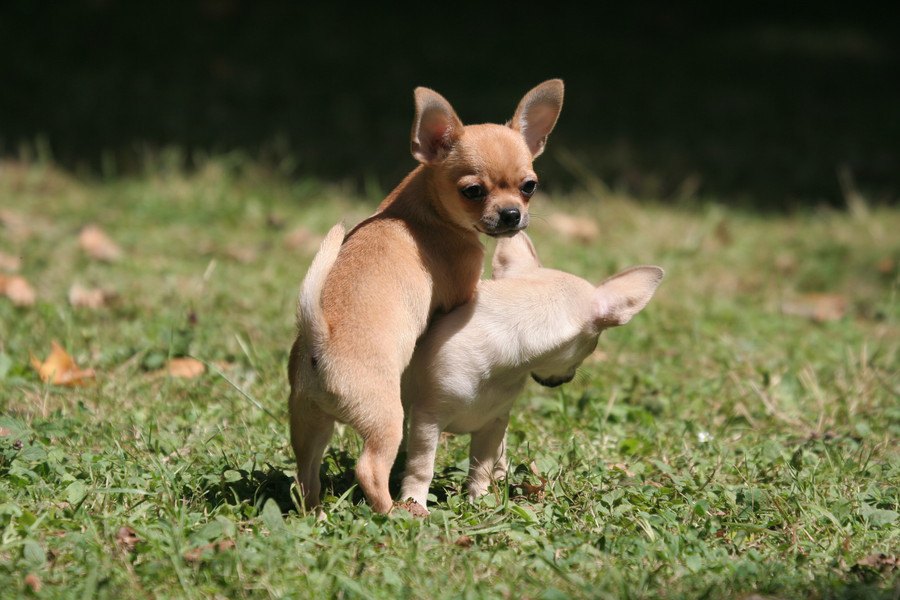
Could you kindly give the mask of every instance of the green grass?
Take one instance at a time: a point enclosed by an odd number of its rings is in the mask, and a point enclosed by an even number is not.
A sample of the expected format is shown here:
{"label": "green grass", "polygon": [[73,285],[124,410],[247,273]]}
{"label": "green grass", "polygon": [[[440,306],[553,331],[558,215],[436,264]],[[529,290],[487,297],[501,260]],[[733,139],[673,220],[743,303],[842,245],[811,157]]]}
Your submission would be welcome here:
{"label": "green grass", "polygon": [[[895,560],[900,543],[900,412],[898,279],[900,210],[880,208],[759,216],[704,202],[672,209],[613,196],[536,197],[531,232],[544,263],[597,280],[638,262],[662,265],[668,275],[650,306],[628,326],[606,333],[576,382],[552,392],[530,384],[514,412],[509,434],[510,482],[473,506],[463,498],[467,438],[448,438],[440,448],[431,517],[373,515],[353,485],[352,468],[360,443],[350,429],[339,429],[325,461],[325,522],[297,512],[291,499],[292,455],[287,438],[285,366],[293,334],[294,298],[312,250],[285,246],[286,233],[301,225],[320,235],[338,218],[352,223],[370,213],[379,198],[354,198],[335,186],[286,181],[257,167],[213,161],[192,177],[158,167],[137,178],[84,183],[43,165],[0,164],[0,209],[25,218],[26,229],[0,229],[0,252],[22,256],[22,272],[39,292],[36,306],[19,309],[0,297],[0,588],[4,597],[322,597],[731,598],[758,595],[779,598],[893,598],[899,591],[896,572],[865,564],[877,552]],[[44,356],[55,338],[98,377],[92,385],[71,389],[43,384],[29,365],[29,353]],[[78,249],[78,231],[89,222],[101,225],[122,247],[126,256],[113,265],[91,261]],[[780,309],[810,293],[836,294],[848,302],[844,318],[819,323]],[[547,216],[566,211],[596,219],[601,234],[588,246],[569,241],[551,230]],[[153,372],[167,356],[189,353],[215,367],[196,380],[170,379]],[[74,281],[116,291],[110,307],[94,311],[70,307],[65,296]],[[540,484],[530,464],[548,481],[540,494],[522,483]],[[119,540],[124,526],[133,528],[137,539]]]}

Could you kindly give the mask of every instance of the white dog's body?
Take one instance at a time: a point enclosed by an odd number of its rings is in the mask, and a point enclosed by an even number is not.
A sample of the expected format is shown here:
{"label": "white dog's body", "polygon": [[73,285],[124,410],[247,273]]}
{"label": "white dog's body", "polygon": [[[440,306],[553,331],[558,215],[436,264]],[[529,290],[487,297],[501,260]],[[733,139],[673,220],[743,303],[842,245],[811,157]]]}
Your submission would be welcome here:
{"label": "white dog's body", "polygon": [[571,380],[582,361],[594,351],[601,330],[624,324],[648,303],[664,273],[659,267],[638,267],[616,275],[597,287],[582,279],[563,272],[541,268],[531,242],[523,232],[498,242],[494,260],[494,279],[479,282],[475,299],[436,320],[419,342],[414,356],[403,378],[402,395],[409,414],[408,458],[400,498],[411,498],[424,507],[433,475],[435,454],[441,432],[471,433],[469,497],[485,494],[492,479],[500,479],[506,474],[505,434],[512,406],[530,375],[541,384],[552,387]]}

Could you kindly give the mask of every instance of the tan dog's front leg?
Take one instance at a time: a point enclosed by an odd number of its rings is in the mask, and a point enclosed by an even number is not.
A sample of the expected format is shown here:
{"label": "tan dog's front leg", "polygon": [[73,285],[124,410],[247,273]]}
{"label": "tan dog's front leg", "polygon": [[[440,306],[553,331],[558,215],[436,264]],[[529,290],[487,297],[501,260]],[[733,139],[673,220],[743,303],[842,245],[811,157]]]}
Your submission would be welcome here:
{"label": "tan dog's front leg", "polygon": [[407,461],[401,489],[401,500],[412,499],[420,505],[425,508],[430,484],[433,478],[435,457],[441,431],[437,423],[428,417],[414,410],[409,422],[409,437],[407,447]]}
{"label": "tan dog's front leg", "polygon": [[507,467],[505,435],[508,424],[509,417],[508,413],[496,419],[471,436],[469,473],[468,480],[468,494],[470,501],[486,493],[491,481],[501,479],[506,475]]}

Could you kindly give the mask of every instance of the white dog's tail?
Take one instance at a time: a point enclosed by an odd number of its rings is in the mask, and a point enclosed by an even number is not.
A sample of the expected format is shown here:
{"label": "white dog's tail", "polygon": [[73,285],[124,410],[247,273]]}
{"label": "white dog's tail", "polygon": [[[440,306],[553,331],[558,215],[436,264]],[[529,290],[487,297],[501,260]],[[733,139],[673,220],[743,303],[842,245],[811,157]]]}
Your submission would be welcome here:
{"label": "white dog's tail", "polygon": [[297,325],[300,331],[305,333],[308,341],[313,347],[317,347],[328,338],[328,328],[323,315],[321,300],[322,293],[326,279],[337,257],[344,239],[345,231],[343,224],[339,223],[328,232],[312,262],[301,285],[297,310]]}

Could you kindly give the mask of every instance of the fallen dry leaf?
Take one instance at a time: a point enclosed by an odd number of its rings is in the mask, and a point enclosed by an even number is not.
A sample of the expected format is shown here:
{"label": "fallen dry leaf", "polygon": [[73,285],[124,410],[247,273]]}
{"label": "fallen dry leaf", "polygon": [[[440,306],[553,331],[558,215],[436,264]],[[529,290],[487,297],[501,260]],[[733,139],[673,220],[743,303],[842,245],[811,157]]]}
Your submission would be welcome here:
{"label": "fallen dry leaf", "polygon": [[323,239],[304,226],[299,226],[286,234],[284,238],[284,243],[287,248],[291,250],[299,250],[310,254],[316,252],[321,241]]}
{"label": "fallen dry leaf", "polygon": [[137,544],[141,541],[135,530],[128,526],[121,526],[117,532],[115,540],[118,547],[126,552],[130,552],[134,550]]}
{"label": "fallen dry leaf", "polygon": [[181,358],[174,358],[169,360],[165,368],[166,373],[171,377],[191,379],[198,377],[204,373],[206,368],[204,364],[196,359],[189,357],[183,357]]}
{"label": "fallen dry leaf", "polygon": [[788,252],[784,252],[776,256],[774,263],[777,270],[783,273],[788,274],[793,273],[798,268],[798,260],[794,254]]}
{"label": "fallen dry leaf", "polygon": [[229,258],[239,263],[246,264],[254,263],[258,258],[258,253],[254,248],[247,246],[236,246],[229,246],[225,251],[225,255]]}
{"label": "fallen dry leaf", "polygon": [[232,540],[220,540],[215,542],[210,543],[187,550],[183,555],[183,557],[187,562],[194,563],[199,562],[203,557],[206,552],[219,553],[231,549],[235,547],[235,542]]}
{"label": "fallen dry leaf", "polygon": [[471,547],[473,545],[474,541],[470,536],[466,535],[461,535],[455,540],[454,545],[465,548]]}
{"label": "fallen dry leaf", "polygon": [[39,577],[34,573],[30,573],[25,576],[24,581],[25,586],[29,588],[32,592],[36,594],[40,592],[42,588],[42,583]]}
{"label": "fallen dry leaf", "polygon": [[530,471],[536,476],[537,476],[540,482],[539,484],[533,484],[524,481],[521,483],[514,486],[520,488],[521,492],[520,496],[533,498],[537,500],[542,500],[545,495],[545,491],[548,479],[541,475],[536,463],[532,461],[529,466]]}
{"label": "fallen dry leaf", "polygon": [[879,273],[886,276],[890,276],[896,271],[897,267],[896,261],[891,257],[885,257],[878,261],[876,267]]}
{"label": "fallen dry leaf", "polygon": [[1,252],[0,253],[0,271],[5,271],[11,273],[17,272],[21,267],[21,259],[17,256]]}
{"label": "fallen dry leaf", "polygon": [[107,262],[113,262],[117,261],[121,258],[122,254],[121,248],[99,227],[95,225],[88,225],[81,232],[79,236],[79,243],[82,249],[86,252],[88,256],[96,260]]}
{"label": "fallen dry leaf", "polygon": [[28,221],[24,216],[9,210],[2,210],[0,213],[0,222],[8,233],[10,237],[22,241],[30,237],[32,230],[28,223]]}
{"label": "fallen dry leaf", "polygon": [[800,296],[792,300],[783,301],[781,308],[783,313],[789,315],[807,318],[817,322],[835,321],[844,317],[847,313],[849,303],[845,297],[837,294],[813,293]]}
{"label": "fallen dry leaf", "polygon": [[891,572],[900,567],[900,557],[881,553],[875,553],[867,556],[856,562],[855,569],[867,568],[878,571],[885,572]]}
{"label": "fallen dry leaf", "polygon": [[105,307],[108,301],[113,298],[115,294],[99,288],[87,288],[78,283],[74,283],[70,288],[68,294],[68,298],[69,302],[72,306],[82,308],[99,309]]}
{"label": "fallen dry leaf", "polygon": [[547,217],[547,223],[556,233],[584,244],[588,244],[596,240],[599,236],[599,228],[595,221],[587,217],[581,216],[577,217],[562,213],[557,213]]}
{"label": "fallen dry leaf", "polygon": [[628,477],[634,477],[635,474],[631,471],[630,471],[625,463],[615,463],[609,465],[609,470],[615,470],[619,471],[623,473]]}
{"label": "fallen dry leaf", "polygon": [[394,508],[402,509],[408,512],[412,517],[422,518],[426,517],[430,514],[427,509],[412,499],[401,502],[397,502],[394,504]]}
{"label": "fallen dry leaf", "polygon": [[43,363],[32,354],[31,359],[31,364],[37,370],[42,381],[58,385],[73,386],[86,384],[87,380],[96,377],[93,369],[79,369],[73,359],[56,341],[52,341],[51,353]]}
{"label": "fallen dry leaf", "polygon": [[17,275],[8,276],[0,274],[0,295],[5,295],[15,306],[32,306],[36,300],[36,294],[34,290],[24,277]]}

